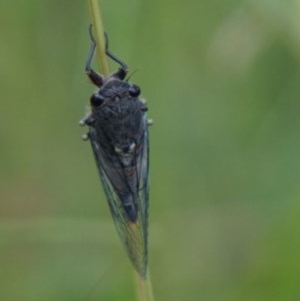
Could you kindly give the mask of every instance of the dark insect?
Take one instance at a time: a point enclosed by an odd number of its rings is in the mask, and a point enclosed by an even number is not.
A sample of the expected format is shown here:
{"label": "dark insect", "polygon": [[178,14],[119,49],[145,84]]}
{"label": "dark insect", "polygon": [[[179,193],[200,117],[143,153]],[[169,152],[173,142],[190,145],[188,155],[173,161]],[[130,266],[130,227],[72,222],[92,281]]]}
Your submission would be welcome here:
{"label": "dark insect", "polygon": [[98,170],[110,210],[119,235],[130,259],[136,270],[142,278],[146,278],[147,268],[148,204],[148,175],[149,157],[148,126],[152,122],[146,118],[147,107],[140,97],[140,89],[137,85],[131,84],[125,78],[128,71],[127,65],[119,59],[108,50],[108,40],[106,35],[106,55],[121,66],[119,70],[107,77],[100,75],[91,68],[91,63],[96,47],[90,28],[90,33],[92,42],[86,65],[86,72],[91,82],[99,88],[90,98],[91,113],[80,121],[80,125],[87,125],[89,129],[88,133],[83,137],[90,140]]}

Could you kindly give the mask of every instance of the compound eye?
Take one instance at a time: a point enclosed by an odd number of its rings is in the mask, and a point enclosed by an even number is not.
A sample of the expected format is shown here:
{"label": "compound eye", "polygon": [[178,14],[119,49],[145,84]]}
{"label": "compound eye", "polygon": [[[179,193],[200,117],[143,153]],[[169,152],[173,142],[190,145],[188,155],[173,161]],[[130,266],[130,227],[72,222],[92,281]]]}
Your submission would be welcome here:
{"label": "compound eye", "polygon": [[94,106],[99,106],[103,103],[105,99],[102,95],[98,94],[93,94],[90,99],[90,103]]}
{"label": "compound eye", "polygon": [[139,96],[141,91],[140,90],[139,86],[135,85],[132,85],[130,86],[128,91],[130,96],[135,97]]}

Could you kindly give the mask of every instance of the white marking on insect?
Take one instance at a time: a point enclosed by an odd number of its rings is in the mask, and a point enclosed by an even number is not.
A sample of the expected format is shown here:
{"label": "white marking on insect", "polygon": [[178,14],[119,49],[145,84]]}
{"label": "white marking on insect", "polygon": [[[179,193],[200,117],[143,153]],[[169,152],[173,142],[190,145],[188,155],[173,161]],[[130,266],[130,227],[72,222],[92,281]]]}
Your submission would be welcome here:
{"label": "white marking on insect", "polygon": [[132,163],[133,158],[132,155],[126,154],[124,155],[122,155],[120,159],[121,160],[123,165],[126,166],[126,167],[131,165]]}
{"label": "white marking on insect", "polygon": [[98,152],[100,148],[99,147],[98,143],[94,141],[93,140],[93,145],[96,149]]}
{"label": "white marking on insect", "polygon": [[122,153],[122,149],[116,146],[114,148],[116,153],[121,154]]}
{"label": "white marking on insect", "polygon": [[143,98],[140,98],[140,101],[144,104],[146,105],[147,104],[147,100]]}
{"label": "white marking on insect", "polygon": [[150,126],[154,124],[154,120],[152,119],[148,119],[147,122],[148,125]]}
{"label": "white marking on insect", "polygon": [[130,145],[129,150],[131,153],[135,150],[136,146],[136,144],[134,142]]}
{"label": "white marking on insect", "polygon": [[89,138],[87,134],[83,134],[82,136],[82,140],[85,141],[89,140]]}

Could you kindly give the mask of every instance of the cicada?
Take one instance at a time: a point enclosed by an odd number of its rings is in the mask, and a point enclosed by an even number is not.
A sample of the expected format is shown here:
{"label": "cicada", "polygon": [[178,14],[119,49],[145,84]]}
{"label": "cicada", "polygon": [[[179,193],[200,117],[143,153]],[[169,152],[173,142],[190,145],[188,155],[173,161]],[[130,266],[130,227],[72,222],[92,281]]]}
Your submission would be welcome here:
{"label": "cicada", "polygon": [[93,152],[98,171],[106,196],[107,201],[118,233],[129,257],[135,269],[142,278],[146,278],[147,270],[147,252],[149,187],[148,182],[149,156],[149,147],[148,126],[152,122],[146,118],[147,106],[140,96],[141,91],[139,86],[130,83],[126,78],[128,71],[127,65],[109,51],[108,40],[106,35],[106,55],[120,66],[116,72],[106,78],[92,69],[91,63],[96,47],[90,28],[91,45],[85,68],[87,75],[93,84],[97,87],[97,91],[90,97],[91,112],[79,122],[83,125],[87,125],[89,129],[84,139],[89,139]]}

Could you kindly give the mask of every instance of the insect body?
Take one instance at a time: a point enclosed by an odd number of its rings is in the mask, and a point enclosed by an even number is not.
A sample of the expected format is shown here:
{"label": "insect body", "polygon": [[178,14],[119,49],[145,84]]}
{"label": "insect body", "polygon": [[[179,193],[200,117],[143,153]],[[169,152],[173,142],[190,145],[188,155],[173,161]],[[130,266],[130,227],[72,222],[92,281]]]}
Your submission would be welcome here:
{"label": "insect body", "polygon": [[86,72],[91,81],[99,88],[90,98],[91,113],[80,121],[81,125],[89,125],[89,130],[85,138],[90,140],[101,181],[104,188],[109,207],[115,224],[120,237],[130,259],[136,270],[142,278],[146,278],[147,267],[148,187],[149,148],[148,143],[148,121],[145,114],[147,110],[145,103],[139,98],[140,88],[136,85],[131,84],[125,79],[128,69],[126,65],[108,50],[108,43],[106,38],[106,55],[120,65],[119,70],[107,78],[95,72],[91,67],[91,62],[96,46],[91,34],[92,43],[86,66]]}

